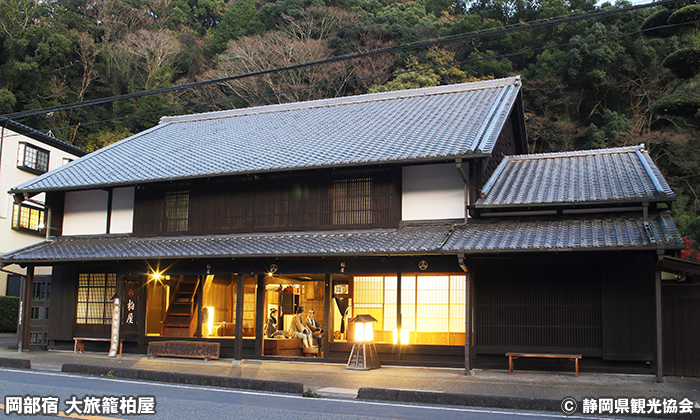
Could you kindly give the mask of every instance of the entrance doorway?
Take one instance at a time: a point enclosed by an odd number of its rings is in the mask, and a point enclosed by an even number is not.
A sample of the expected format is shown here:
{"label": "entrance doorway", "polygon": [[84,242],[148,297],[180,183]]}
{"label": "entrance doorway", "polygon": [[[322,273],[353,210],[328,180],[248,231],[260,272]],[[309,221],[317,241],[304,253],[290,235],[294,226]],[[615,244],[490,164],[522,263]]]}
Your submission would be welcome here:
{"label": "entrance doorway", "polygon": [[[264,325],[263,355],[270,356],[303,357],[307,355],[322,356],[318,349],[314,352],[304,349],[311,347],[322,348],[323,339],[322,332],[313,330],[324,325],[325,319],[325,275],[299,274],[295,275],[268,275],[265,281],[265,310],[266,318]],[[295,317],[313,334],[310,342],[300,338],[293,333],[294,329]]]}

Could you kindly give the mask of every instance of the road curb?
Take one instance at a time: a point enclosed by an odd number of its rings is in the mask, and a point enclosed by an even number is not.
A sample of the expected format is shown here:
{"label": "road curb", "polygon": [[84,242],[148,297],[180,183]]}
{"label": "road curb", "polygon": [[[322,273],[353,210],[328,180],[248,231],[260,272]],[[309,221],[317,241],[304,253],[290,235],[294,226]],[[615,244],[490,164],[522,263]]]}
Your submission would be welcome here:
{"label": "road curb", "polygon": [[8,368],[23,369],[31,369],[31,360],[22,359],[4,358],[0,358],[0,367]]}
{"label": "road curb", "polygon": [[[545,399],[465,394],[457,394],[437,392],[393,389],[361,388],[358,391],[357,399],[434,404],[454,405],[487,408],[498,408],[518,410],[550,411],[562,414],[562,401]],[[637,414],[615,414],[615,416],[627,416],[678,419],[689,419],[696,420],[700,419],[700,409],[696,408],[692,414],[665,414],[661,416],[653,413]],[[577,411],[571,414],[581,414],[581,406]]]}
{"label": "road curb", "polygon": [[437,404],[470,406],[490,408],[504,408],[520,410],[555,411],[561,412],[561,401],[541,399],[513,397],[460,394],[406,390],[390,389],[362,388],[358,390],[358,399],[424,403],[431,404]]}
{"label": "road curb", "polygon": [[97,376],[104,376],[152,381],[157,382],[176,383],[201,386],[209,386],[253,390],[259,391],[297,394],[302,395],[304,390],[303,384],[291,382],[258,380],[254,379],[236,378],[220,376],[214,376],[169,372],[142,370],[123,368],[114,368],[90,365],[70,364],[63,364],[61,371],[65,373],[73,373]]}

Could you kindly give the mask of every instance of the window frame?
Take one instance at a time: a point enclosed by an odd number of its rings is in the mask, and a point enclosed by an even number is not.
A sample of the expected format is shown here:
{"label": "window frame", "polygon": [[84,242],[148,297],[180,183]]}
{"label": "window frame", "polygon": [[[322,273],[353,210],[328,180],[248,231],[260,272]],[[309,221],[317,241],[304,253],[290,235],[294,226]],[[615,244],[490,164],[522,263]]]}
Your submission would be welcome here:
{"label": "window frame", "polygon": [[[117,277],[116,273],[78,273],[77,286],[75,322],[79,325],[110,325],[112,321],[112,315],[113,303],[112,298],[116,292]],[[90,310],[101,306],[102,315],[98,316]]]}
{"label": "window frame", "polygon": [[[19,204],[13,204],[13,210],[11,228],[14,230],[43,236],[46,232],[46,221],[47,213],[45,208],[40,208],[36,206],[21,203]],[[35,211],[39,213],[38,219],[37,228],[33,229],[31,224],[32,216],[32,211]],[[22,211],[26,209],[28,213],[26,217],[27,219],[27,226],[22,226]],[[42,223],[44,227],[40,229]]]}
{"label": "window frame", "polygon": [[[50,161],[50,151],[27,142],[19,142],[17,162],[17,168],[39,175],[49,171]],[[28,160],[28,152],[33,150],[33,158]]]}

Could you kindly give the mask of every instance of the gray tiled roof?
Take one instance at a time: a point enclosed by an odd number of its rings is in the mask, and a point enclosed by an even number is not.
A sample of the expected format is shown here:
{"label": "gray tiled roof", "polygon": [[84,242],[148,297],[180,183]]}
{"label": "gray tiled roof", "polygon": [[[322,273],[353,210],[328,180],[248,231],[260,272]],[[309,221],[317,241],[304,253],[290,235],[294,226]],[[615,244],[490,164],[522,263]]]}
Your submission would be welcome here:
{"label": "gray tiled roof", "polygon": [[[683,243],[669,215],[663,214],[647,224],[655,243],[651,241],[641,217],[575,218],[547,221],[493,221],[456,226],[451,234],[452,224],[426,224],[404,225],[397,229],[379,229],[292,233],[242,234],[219,236],[164,237],[136,238],[125,235],[78,236],[64,237],[32,246],[3,255],[0,260],[6,263],[70,261],[189,258],[317,256],[429,254],[514,252],[525,251],[628,249],[654,249],[657,245],[680,249]],[[438,246],[446,239],[444,246]]]}
{"label": "gray tiled roof", "polygon": [[608,203],[649,201],[654,202],[675,200],[675,195],[656,166],[642,146],[571,152],[510,156],[505,158],[484,187],[485,196],[476,202],[476,208],[484,208],[571,204]]}
{"label": "gray tiled roof", "polygon": [[156,181],[225,175],[230,174],[390,162],[419,161],[490,153],[520,91],[520,78],[513,78],[288,104],[249,108],[177,117],[163,118],[159,125],[102,149],[72,163],[16,187],[13,192],[34,193],[53,190],[82,189]]}

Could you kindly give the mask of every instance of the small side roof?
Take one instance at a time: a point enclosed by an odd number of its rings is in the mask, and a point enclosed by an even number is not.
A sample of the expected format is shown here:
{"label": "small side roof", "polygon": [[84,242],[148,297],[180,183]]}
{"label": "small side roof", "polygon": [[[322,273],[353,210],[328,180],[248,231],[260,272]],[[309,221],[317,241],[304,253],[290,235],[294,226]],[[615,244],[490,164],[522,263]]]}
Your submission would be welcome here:
{"label": "small side roof", "polygon": [[79,157],[86,155],[88,153],[75,146],[27,126],[12,120],[0,120],[0,127],[8,129],[42,143],[56,148]]}
{"label": "small side roof", "polygon": [[503,79],[330,99],[165,118],[157,126],[99,150],[80,160],[15,187],[11,192],[34,193],[56,190],[84,189],[162,181],[287,170],[389,163],[427,161],[459,157],[489,155],[519,95],[521,82],[518,76]]}
{"label": "small side roof", "polygon": [[482,197],[476,203],[476,208],[487,209],[560,205],[606,204],[632,202],[670,202],[677,198],[659,170],[642,146],[637,146],[569,152],[506,156],[484,187]]}

